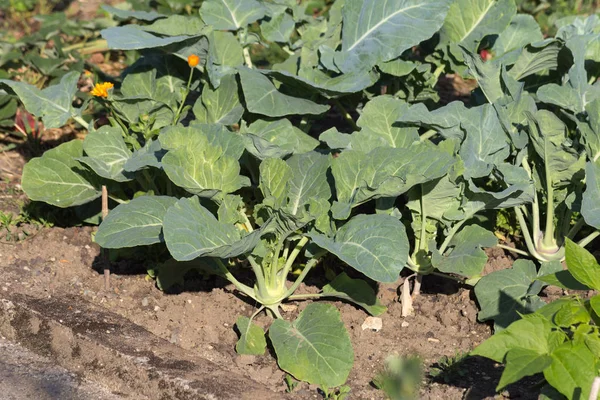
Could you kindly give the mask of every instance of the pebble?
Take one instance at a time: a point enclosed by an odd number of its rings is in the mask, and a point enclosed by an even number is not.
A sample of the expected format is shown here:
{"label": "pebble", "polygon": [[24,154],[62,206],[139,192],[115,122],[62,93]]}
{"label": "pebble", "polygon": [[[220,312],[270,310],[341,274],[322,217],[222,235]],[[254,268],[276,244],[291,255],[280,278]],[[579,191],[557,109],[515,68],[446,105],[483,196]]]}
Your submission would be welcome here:
{"label": "pebble", "polygon": [[410,324],[406,321],[404,321],[401,323],[401,327],[408,327],[409,325]]}
{"label": "pebble", "polygon": [[54,262],[56,261],[56,258],[55,257],[51,257],[49,260],[49,261]]}
{"label": "pebble", "polygon": [[293,304],[282,304],[281,307],[282,310],[287,313],[288,312],[293,312],[297,310],[298,306]]}
{"label": "pebble", "polygon": [[149,299],[146,297],[142,299],[141,303],[143,307],[147,307],[149,304]]}
{"label": "pebble", "polygon": [[160,307],[159,306],[155,306],[154,309],[155,313],[156,312],[160,310]]}
{"label": "pebble", "polygon": [[382,328],[382,319],[378,317],[374,317],[371,316],[367,317],[362,325],[362,330],[366,330],[369,329],[376,332],[381,330]]}

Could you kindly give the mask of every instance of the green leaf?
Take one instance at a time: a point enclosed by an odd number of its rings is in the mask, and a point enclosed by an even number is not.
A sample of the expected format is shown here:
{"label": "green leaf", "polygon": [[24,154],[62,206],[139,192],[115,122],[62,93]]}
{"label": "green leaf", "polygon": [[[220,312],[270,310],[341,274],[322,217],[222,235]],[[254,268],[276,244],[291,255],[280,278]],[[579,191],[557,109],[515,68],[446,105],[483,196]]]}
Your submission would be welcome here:
{"label": "green leaf", "polygon": [[506,365],[496,389],[497,393],[507,386],[518,381],[527,376],[531,376],[544,371],[553,361],[552,357],[547,354],[541,354],[534,350],[519,348],[513,348],[506,353]]}
{"label": "green leaf", "polygon": [[223,143],[210,143],[206,135],[199,126],[192,126],[188,128],[178,127],[171,128],[160,136],[161,145],[169,150],[162,160],[162,166],[172,182],[191,193],[210,198],[215,196],[234,192],[250,183],[248,178],[240,175],[240,165],[236,158],[226,152]]}
{"label": "green leaf", "polygon": [[204,87],[201,96],[196,102],[193,108],[193,112],[199,122],[232,125],[238,123],[244,112],[244,108],[241,103],[238,96],[238,86],[234,75],[229,75],[222,78],[219,87],[214,90],[207,86]]}
{"label": "green leaf", "polygon": [[472,53],[476,53],[480,42],[485,36],[499,34],[504,31],[517,11],[514,0],[457,0],[452,3],[440,32],[440,39],[441,43],[460,44]]}
{"label": "green leaf", "polygon": [[497,362],[503,362],[508,352],[516,348],[528,350],[540,354],[550,354],[550,349],[548,339],[549,334],[552,330],[552,326],[550,322],[542,317],[535,315],[530,317],[518,320],[514,322],[505,330],[498,332],[474,349],[470,354],[477,355],[489,358]]}
{"label": "green leaf", "polygon": [[558,68],[559,54],[563,47],[563,42],[558,40],[548,40],[544,42],[526,45],[508,74],[517,80],[521,80],[527,77],[546,70],[553,70]]}
{"label": "green leaf", "polygon": [[419,140],[418,132],[416,128],[406,128],[394,126],[401,116],[409,110],[409,104],[404,102],[391,96],[377,96],[370,100],[365,106],[360,117],[357,121],[357,125],[362,128],[360,134],[368,137],[370,141],[379,143],[381,141],[383,146],[398,147],[407,147],[414,142]]}
{"label": "green leaf", "polygon": [[592,308],[595,314],[600,317],[600,295],[595,295],[597,296],[593,296],[590,300],[590,305]]}
{"label": "green leaf", "polygon": [[202,258],[191,261],[184,262],[180,262],[171,258],[165,262],[152,267],[152,270],[156,277],[156,283],[158,288],[163,291],[167,291],[173,286],[177,284],[183,287],[185,283],[185,275],[192,270],[196,270],[204,274],[221,275],[214,259],[206,258]]}
{"label": "green leaf", "polygon": [[363,308],[372,315],[377,316],[382,314],[388,309],[380,303],[373,288],[366,282],[360,279],[352,279],[344,271],[331,282],[322,288],[322,293],[329,297],[335,297],[350,301]]}
{"label": "green leaf", "polygon": [[101,36],[106,40],[110,49],[123,50],[136,50],[157,48],[167,46],[173,44],[180,43],[194,37],[199,37],[204,34],[197,34],[193,36],[184,35],[160,37],[144,31],[132,25],[126,25],[128,26],[113,27],[100,31]]}
{"label": "green leaf", "polygon": [[295,22],[292,16],[285,12],[282,12],[275,15],[268,21],[262,23],[260,27],[262,35],[264,36],[266,40],[274,42],[287,43],[295,28]]}
{"label": "green leaf", "polygon": [[272,203],[273,208],[278,209],[287,204],[287,195],[289,188],[289,182],[293,174],[292,170],[285,161],[275,158],[270,158],[264,160],[260,165],[260,182],[259,186],[265,198],[265,203]]}
{"label": "green leaf", "polygon": [[327,180],[327,174],[330,164],[330,156],[321,154],[314,152],[291,156],[286,162],[292,171],[292,178],[289,182],[288,201],[288,207],[290,214],[296,215],[309,203],[311,199],[321,199],[328,200],[331,196],[331,189]]}
{"label": "green leaf", "polygon": [[188,261],[200,257],[230,258],[244,254],[252,250],[260,240],[261,230],[256,230],[249,234],[244,236],[245,231],[241,231],[236,226],[218,221],[213,214],[201,205],[198,196],[182,199],[168,209],[164,219],[163,225],[164,239],[171,254],[177,261]]}
{"label": "green leaf", "polygon": [[220,85],[220,82],[223,77],[229,75],[235,75],[237,71],[236,67],[243,65],[244,61],[243,54],[243,49],[240,43],[237,39],[231,32],[219,31],[213,31],[209,37],[209,50],[207,62],[207,69],[211,84],[216,88]]}
{"label": "green leaf", "polygon": [[296,379],[327,388],[336,387],[344,384],[352,367],[354,354],[349,336],[340,318],[339,312],[333,305],[318,303],[312,303],[307,306],[293,323],[278,319],[274,321],[269,330],[269,336],[275,350],[280,368],[294,376]]}
{"label": "green leaf", "polygon": [[145,31],[164,36],[178,36],[180,35],[195,36],[205,28],[205,24],[197,17],[178,15],[171,15],[166,18],[158,20],[149,25],[140,27]]}
{"label": "green leaf", "polygon": [[495,326],[497,330],[507,327],[510,323],[519,318],[518,313],[524,314],[528,314],[534,311],[543,305],[538,302],[530,302],[527,297],[530,286],[537,277],[535,265],[532,261],[520,259],[515,261],[512,268],[493,272],[482,277],[476,285],[474,290],[481,309],[478,315],[479,321],[495,320]]}
{"label": "green leaf", "polygon": [[114,7],[107,5],[102,5],[101,7],[103,10],[116,17],[123,20],[132,19],[136,19],[142,21],[146,21],[150,22],[167,16],[158,13],[154,11],[141,11],[127,10]]}
{"label": "green leaf", "polygon": [[51,86],[41,90],[34,86],[23,82],[19,82],[10,80],[0,79],[0,87],[7,86],[16,93],[28,112],[37,117],[41,118],[46,128],[60,128],[64,126],[70,118],[80,115],[80,110],[74,108],[72,105],[77,88],[77,83],[79,79],[80,73],[73,71],[64,75],[61,79],[59,84]]}
{"label": "green leaf", "polygon": [[508,65],[512,64],[518,55],[520,50],[526,45],[543,40],[543,36],[539,25],[532,15],[524,14],[515,14],[507,28],[501,33],[495,41],[492,49],[497,59],[501,59],[503,64]]}
{"label": "green leaf", "polygon": [[592,383],[597,374],[597,360],[593,353],[583,344],[566,343],[552,352],[552,364],[544,370],[544,376],[549,383],[561,393],[569,399],[588,399]]}
{"label": "green leaf", "polygon": [[236,328],[240,331],[240,337],[236,345],[236,351],[238,354],[259,355],[263,355],[265,352],[267,343],[266,342],[264,330],[258,326],[252,323],[248,317],[238,317],[236,324]]}
{"label": "green leaf", "polygon": [[82,162],[90,167],[95,173],[104,178],[114,180],[118,182],[125,182],[133,179],[132,175],[124,170],[124,166],[128,160],[132,157],[132,153],[128,148],[123,138],[123,134],[121,128],[117,127],[104,126],[87,134],[83,142],[83,149],[86,155],[85,157],[79,157],[78,161]]}
{"label": "green leaf", "polygon": [[160,162],[166,151],[161,146],[159,140],[148,140],[144,147],[133,152],[133,153],[123,166],[123,170],[129,172],[133,172],[150,167],[161,168],[161,164]]}
{"label": "green leaf", "polygon": [[271,81],[261,73],[247,68],[240,68],[239,72],[246,105],[247,108],[250,112],[271,117],[280,117],[288,115],[296,115],[309,114],[318,115],[327,111],[330,106],[321,105],[306,99],[289,96],[279,92]]}
{"label": "green leaf", "polygon": [[216,30],[227,30],[236,31],[241,28],[245,28],[249,24],[263,18],[266,14],[266,10],[261,3],[255,0],[207,0],[202,3],[200,10],[200,16],[206,24],[210,25]]}
{"label": "green leaf", "polygon": [[367,70],[379,63],[397,58],[406,50],[429,38],[441,27],[448,9],[449,2],[445,0],[433,0],[424,2],[419,0],[392,0],[388,1],[368,0],[346,0],[343,8],[342,51],[336,55],[336,63],[342,72],[346,73],[358,70]]}
{"label": "green leaf", "polygon": [[600,229],[600,161],[593,162],[589,161],[585,166],[586,176],[586,188],[583,194],[583,198],[581,212],[587,224],[597,229]]}
{"label": "green leaf", "polygon": [[168,208],[172,206],[177,202],[176,198],[164,196],[144,196],[133,199],[128,203],[118,205],[115,209],[111,210],[98,229],[94,240],[101,246],[105,248],[123,248],[149,245],[162,242],[162,230],[163,220]]}
{"label": "green leaf", "polygon": [[83,142],[76,140],[72,140],[44,153],[42,157],[32,159],[24,167],[22,178],[22,188],[31,200],[45,202],[60,207],[69,207],[87,203],[101,196],[100,186],[93,177],[76,159],[83,155]]}
{"label": "green leaf", "polygon": [[481,274],[487,262],[488,258],[482,247],[491,247],[497,245],[498,240],[492,232],[477,225],[470,225],[465,227],[457,234],[452,239],[449,244],[450,251],[443,255],[435,251],[432,258],[433,266],[442,272],[458,274],[469,278]]}
{"label": "green leaf", "polygon": [[314,242],[319,246],[332,253],[352,267],[374,280],[381,282],[395,282],[408,259],[409,244],[404,225],[395,217],[383,214],[377,215],[357,215],[341,227],[332,239],[314,232],[310,235]]}
{"label": "green leaf", "polygon": [[600,290],[600,266],[593,255],[585,249],[567,238],[565,244],[565,256],[568,269],[575,279],[581,283],[595,290]]}
{"label": "green leaf", "polygon": [[309,152],[313,150],[319,145],[318,141],[294,126],[288,119],[280,119],[275,121],[257,120],[248,127],[242,130],[244,140],[246,144],[246,150],[254,156],[260,159],[273,158],[283,158],[293,154],[300,154]]}
{"label": "green leaf", "polygon": [[570,271],[566,270],[550,274],[541,276],[538,280],[564,289],[571,290],[590,290],[590,288],[576,280],[573,276]]}

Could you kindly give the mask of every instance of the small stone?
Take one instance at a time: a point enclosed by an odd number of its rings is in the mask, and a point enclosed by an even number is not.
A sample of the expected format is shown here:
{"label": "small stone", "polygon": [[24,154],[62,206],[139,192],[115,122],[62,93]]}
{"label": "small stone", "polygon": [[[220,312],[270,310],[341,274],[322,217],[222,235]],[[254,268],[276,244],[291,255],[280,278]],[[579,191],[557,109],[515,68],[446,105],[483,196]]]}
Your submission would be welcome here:
{"label": "small stone", "polygon": [[109,333],[107,334],[111,333],[110,330],[106,330],[106,333]]}
{"label": "small stone", "polygon": [[431,338],[426,339],[430,342],[435,343],[439,343],[440,341],[439,339]]}
{"label": "small stone", "polygon": [[154,309],[155,313],[156,312],[160,310],[160,307],[159,306],[155,306]]}
{"label": "small stone", "polygon": [[26,266],[22,268],[26,271],[30,271],[32,270],[28,267]]}
{"label": "small stone", "polygon": [[143,298],[141,302],[143,307],[147,307],[149,304],[149,300],[146,296],[145,298]]}
{"label": "small stone", "polygon": [[187,301],[188,304],[191,304],[192,302],[191,298],[190,300],[189,298]]}
{"label": "small stone", "polygon": [[401,323],[401,327],[408,327],[409,325],[410,324],[406,321],[404,321]]}
{"label": "small stone", "polygon": [[54,262],[56,261],[56,258],[55,257],[51,257],[49,260],[49,261]]}
{"label": "small stone", "polygon": [[224,323],[223,326],[225,327],[229,327],[229,324],[228,323]]}
{"label": "small stone", "polygon": [[367,317],[362,325],[362,330],[366,330],[369,329],[376,332],[381,330],[382,328],[382,319],[378,317],[374,317],[370,316],[371,317]]}
{"label": "small stone", "polygon": [[293,304],[282,304],[281,307],[282,310],[287,313],[294,312],[297,310],[298,306]]}
{"label": "small stone", "polygon": [[4,286],[2,288],[3,291],[8,291],[8,288]]}

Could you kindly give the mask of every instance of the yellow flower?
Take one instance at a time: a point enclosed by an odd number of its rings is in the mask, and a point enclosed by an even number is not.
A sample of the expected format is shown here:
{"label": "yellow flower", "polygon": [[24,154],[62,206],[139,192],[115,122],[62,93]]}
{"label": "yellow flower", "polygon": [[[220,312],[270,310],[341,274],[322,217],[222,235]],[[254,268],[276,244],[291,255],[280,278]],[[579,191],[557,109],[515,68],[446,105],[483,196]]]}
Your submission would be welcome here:
{"label": "yellow flower", "polygon": [[196,54],[192,54],[188,56],[188,65],[192,68],[196,67],[199,63],[200,59],[199,56],[195,55]]}
{"label": "yellow flower", "polygon": [[104,97],[104,98],[108,97],[108,90],[113,88],[114,84],[110,82],[104,82],[102,83],[96,83],[93,89],[90,93],[95,96],[100,97]]}

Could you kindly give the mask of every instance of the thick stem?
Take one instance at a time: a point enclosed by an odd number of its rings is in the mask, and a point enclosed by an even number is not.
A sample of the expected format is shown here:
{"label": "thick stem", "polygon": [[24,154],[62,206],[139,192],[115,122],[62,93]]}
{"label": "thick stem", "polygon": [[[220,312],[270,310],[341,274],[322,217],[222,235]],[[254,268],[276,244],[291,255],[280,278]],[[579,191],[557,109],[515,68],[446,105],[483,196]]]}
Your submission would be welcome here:
{"label": "thick stem", "polygon": [[432,129],[427,131],[422,135],[420,137],[420,141],[423,142],[437,135],[438,133],[437,131]]}
{"label": "thick stem", "polygon": [[292,295],[288,297],[287,296],[287,300],[301,300],[316,299],[320,298],[327,297],[327,293],[314,293],[312,294],[306,294]]}
{"label": "thick stem", "polygon": [[423,186],[424,185],[420,185],[421,195],[420,201],[421,209],[421,225],[419,243],[419,250],[424,250],[426,247],[426,222],[427,218],[425,206]]}
{"label": "thick stem", "polygon": [[521,211],[517,206],[514,209],[518,220],[521,227],[522,232],[530,255],[541,261],[545,261],[547,260],[537,252],[536,247],[531,237],[527,224]]}
{"label": "thick stem", "polygon": [[220,270],[223,274],[226,279],[234,285],[237,289],[251,298],[257,301],[256,296],[255,298],[254,290],[248,286],[240,282],[235,278],[224,264],[221,259],[216,259],[216,262]]}
{"label": "thick stem", "polygon": [[311,259],[306,265],[301,273],[291,287],[288,289],[283,298],[287,298],[292,295],[299,286],[303,281],[310,270],[317,264],[318,260],[319,259]]}
{"label": "thick stem", "polygon": [[464,284],[464,279],[458,278],[451,275],[446,274],[438,272],[432,272],[431,275],[433,275],[449,279],[453,280],[459,283]]}
{"label": "thick stem", "polygon": [[280,281],[284,284],[291,269],[295,260],[304,246],[309,242],[309,238],[305,236],[300,239],[300,240],[296,245],[294,249],[288,257],[280,275]]}
{"label": "thick stem", "polygon": [[585,226],[585,222],[583,218],[584,217],[580,217],[569,231],[566,236],[567,238],[572,239],[574,238],[576,234],[580,231],[583,226]]}
{"label": "thick stem", "polygon": [[522,250],[521,250],[504,245],[501,244],[497,244],[496,247],[498,247],[508,251],[514,252],[514,253],[528,257],[530,256],[530,254]]}
{"label": "thick stem", "polygon": [[85,121],[82,117],[78,116],[73,116],[73,119],[81,125],[86,129],[90,128],[89,127],[89,123]]}
{"label": "thick stem", "polygon": [[[104,267],[104,286],[106,291],[110,291],[110,262],[107,249],[102,248],[102,256]],[[102,197],[101,206],[102,220],[105,220],[108,214],[108,193],[107,188],[104,184],[102,187]]]}
{"label": "thick stem", "polygon": [[588,245],[590,243],[597,237],[600,235],[600,231],[595,231],[577,243],[581,246],[584,247]]}
{"label": "thick stem", "polygon": [[[540,236],[541,231],[540,222],[539,200],[537,191],[535,191],[534,194],[532,206],[532,216],[533,220],[532,222],[533,228],[533,237],[532,239],[537,241]],[[533,176],[531,168],[527,160],[527,157],[525,156],[522,161],[522,165],[531,180]]]}
{"label": "thick stem", "polygon": [[420,295],[421,287],[422,285],[423,275],[417,273],[414,280],[414,284],[412,294],[412,298],[414,298]]}
{"label": "thick stem", "polygon": [[355,131],[361,130],[360,129],[350,114],[341,103],[339,100],[334,98],[332,101],[337,108],[339,109],[342,114],[342,115]]}
{"label": "thick stem", "polygon": [[248,68],[253,68],[253,65],[248,47],[244,47],[243,50],[243,54],[245,63]]}
{"label": "thick stem", "polygon": [[249,262],[256,277],[258,289],[259,292],[262,293],[267,289],[267,286],[265,281],[264,272],[261,267],[256,261],[252,255],[249,255],[247,258]]}

